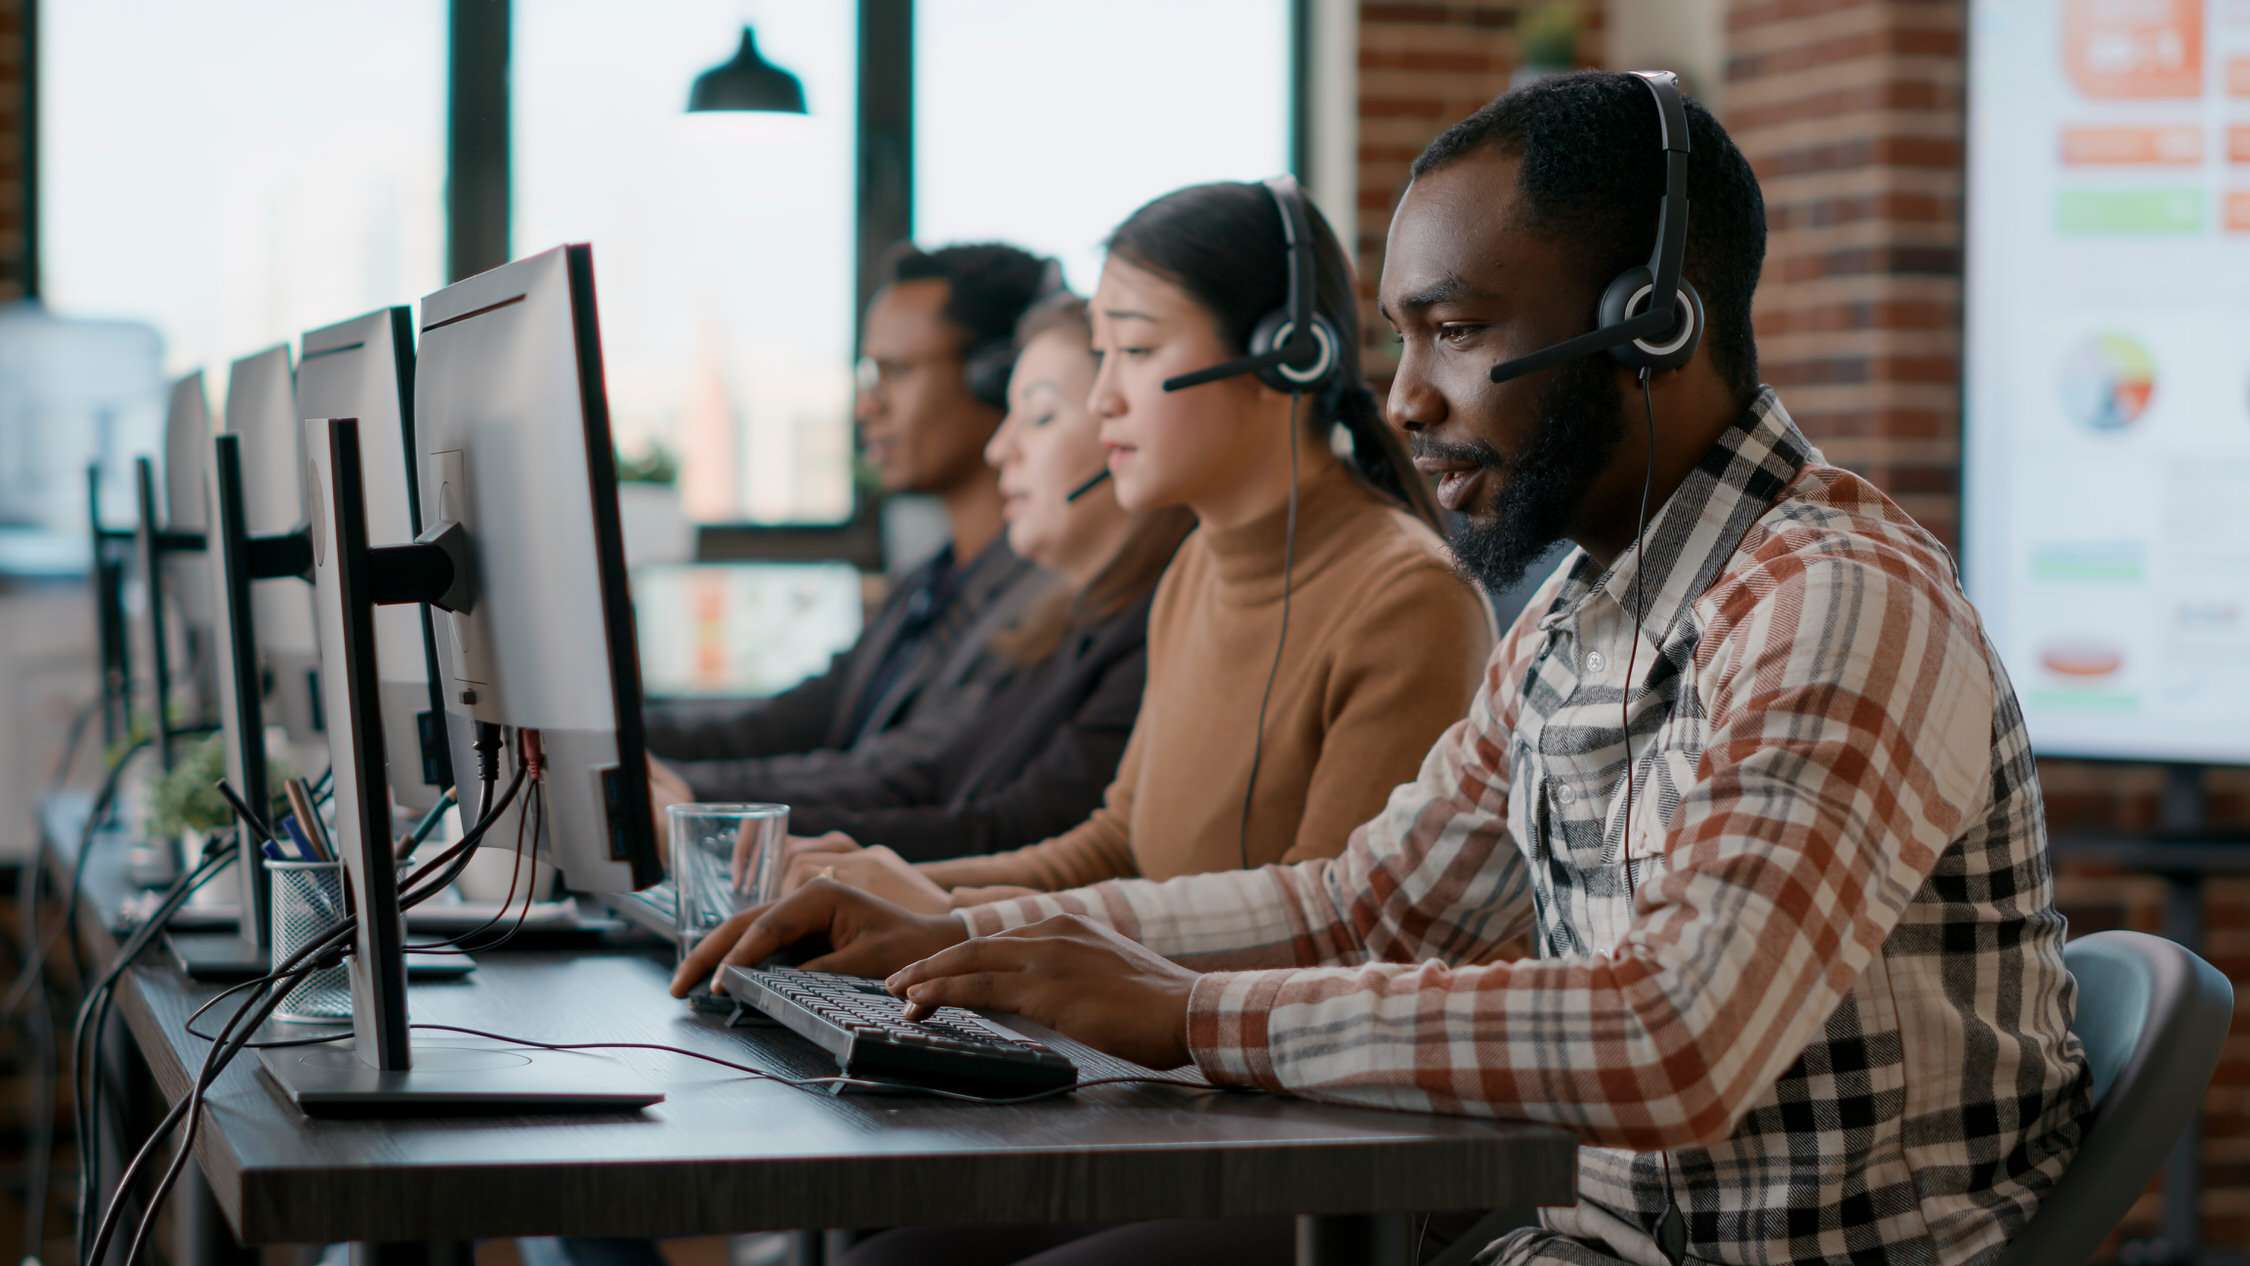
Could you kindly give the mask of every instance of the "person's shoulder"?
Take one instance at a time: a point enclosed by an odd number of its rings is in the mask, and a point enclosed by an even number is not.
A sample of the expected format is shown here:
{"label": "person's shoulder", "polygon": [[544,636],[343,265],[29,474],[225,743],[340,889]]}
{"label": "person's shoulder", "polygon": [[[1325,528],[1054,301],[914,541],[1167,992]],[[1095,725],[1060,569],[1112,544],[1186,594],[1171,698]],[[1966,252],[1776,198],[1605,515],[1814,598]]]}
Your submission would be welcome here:
{"label": "person's shoulder", "polygon": [[1405,631],[1431,639],[1448,627],[1475,647],[1480,658],[1498,637],[1490,603],[1481,589],[1458,570],[1451,552],[1437,532],[1417,516],[1370,492],[1363,522],[1354,523],[1341,568],[1349,573],[1352,597],[1345,612],[1344,627],[1391,633]]}
{"label": "person's shoulder", "polygon": [[1759,612],[1784,612],[1800,622],[1816,617],[1829,622],[1900,613],[1981,640],[1981,623],[1961,587],[1952,554],[1937,537],[1867,480],[1839,468],[1816,462],[1803,468],[1774,504],[1749,527],[1717,579],[1699,599],[1708,632],[1750,623]]}
{"label": "person's shoulder", "polygon": [[1398,575],[1420,585],[1441,578],[1465,593],[1474,593],[1474,586],[1457,572],[1450,551],[1437,531],[1419,517],[1372,489],[1355,485],[1346,513],[1351,517],[1342,534],[1345,558],[1355,567],[1376,575]]}

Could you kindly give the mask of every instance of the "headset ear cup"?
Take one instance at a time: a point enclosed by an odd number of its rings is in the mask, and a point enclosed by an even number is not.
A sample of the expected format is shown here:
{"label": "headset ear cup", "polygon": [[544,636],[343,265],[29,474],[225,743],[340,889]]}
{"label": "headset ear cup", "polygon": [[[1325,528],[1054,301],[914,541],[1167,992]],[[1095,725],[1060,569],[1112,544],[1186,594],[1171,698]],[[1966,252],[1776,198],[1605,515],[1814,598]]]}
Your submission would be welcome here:
{"label": "headset ear cup", "polygon": [[1002,340],[973,348],[965,359],[963,370],[965,383],[972,396],[981,403],[1004,412],[1007,408],[1007,393],[1016,354],[1012,341]]}
{"label": "headset ear cup", "polygon": [[[1661,371],[1677,368],[1689,361],[1702,336],[1705,315],[1702,300],[1692,285],[1683,276],[1674,300],[1678,309],[1687,315],[1687,328],[1675,327],[1659,340],[1632,340],[1609,349],[1611,358],[1627,368]],[[1598,313],[1600,326],[1617,325],[1645,310],[1646,293],[1653,285],[1653,276],[1646,266],[1636,266],[1619,275],[1603,292]]]}
{"label": "headset ear cup", "polygon": [[[1312,333],[1319,347],[1319,357],[1311,364],[1301,368],[1280,365],[1263,367],[1257,371],[1256,377],[1267,386],[1286,393],[1307,394],[1320,391],[1335,377],[1338,367],[1338,336],[1326,318],[1316,313],[1311,320]],[[1249,356],[1259,356],[1277,348],[1288,329],[1289,319],[1286,311],[1277,310],[1267,314],[1253,329],[1247,352]]]}

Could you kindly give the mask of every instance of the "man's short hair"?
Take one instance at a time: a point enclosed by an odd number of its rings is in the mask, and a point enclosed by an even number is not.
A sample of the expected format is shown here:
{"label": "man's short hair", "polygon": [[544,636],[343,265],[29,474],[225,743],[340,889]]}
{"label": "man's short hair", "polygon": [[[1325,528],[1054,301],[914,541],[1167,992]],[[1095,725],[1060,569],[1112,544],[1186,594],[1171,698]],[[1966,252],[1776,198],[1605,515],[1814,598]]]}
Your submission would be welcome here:
{"label": "man's short hair", "polygon": [[[1526,228],[1570,247],[1597,290],[1628,268],[1645,263],[1653,248],[1657,207],[1664,183],[1658,110],[1645,83],[1631,75],[1612,72],[1581,72],[1543,79],[1498,97],[1433,140],[1411,167],[1415,179],[1484,149],[1515,157],[1520,163],[1517,188]],[[1715,118],[1700,103],[1687,99],[1689,216],[1684,268],[1707,308],[1706,342],[1720,376],[1746,401],[1760,386],[1751,305],[1765,254],[1765,217],[1761,189],[1747,161]]]}
{"label": "man's short hair", "polygon": [[927,251],[906,242],[892,249],[884,269],[884,285],[934,279],[947,282],[947,297],[941,313],[965,335],[964,352],[980,347],[1011,344],[1018,323],[1033,303],[1052,288],[1049,262],[1018,247],[1002,243],[955,244]]}

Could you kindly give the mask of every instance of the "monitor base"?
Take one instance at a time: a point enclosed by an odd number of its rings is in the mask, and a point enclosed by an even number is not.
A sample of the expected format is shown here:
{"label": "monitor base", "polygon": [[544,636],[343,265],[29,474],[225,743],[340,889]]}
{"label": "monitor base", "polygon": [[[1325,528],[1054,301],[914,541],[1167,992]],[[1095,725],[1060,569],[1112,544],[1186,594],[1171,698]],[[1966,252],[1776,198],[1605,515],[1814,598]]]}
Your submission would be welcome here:
{"label": "monitor base", "polygon": [[262,1073],[307,1116],[422,1116],[533,1112],[634,1111],[662,1101],[665,1095],[624,1064],[595,1055],[498,1046],[463,1046],[416,1042],[411,1069],[384,1072],[363,1063],[350,1048],[320,1046],[261,1050]]}
{"label": "monitor base", "polygon": [[[212,983],[239,983],[264,977],[271,969],[267,953],[230,932],[168,933],[164,939],[173,963],[194,980]],[[408,977],[414,980],[441,980],[462,978],[474,971],[474,960],[468,956],[414,956],[408,957]]]}

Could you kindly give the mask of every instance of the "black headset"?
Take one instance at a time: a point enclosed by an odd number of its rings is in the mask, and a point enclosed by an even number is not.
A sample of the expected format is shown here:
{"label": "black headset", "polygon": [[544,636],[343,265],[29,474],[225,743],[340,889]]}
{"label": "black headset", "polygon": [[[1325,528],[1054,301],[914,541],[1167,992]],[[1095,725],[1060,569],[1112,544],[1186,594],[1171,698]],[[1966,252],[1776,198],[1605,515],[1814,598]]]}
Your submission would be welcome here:
{"label": "black headset", "polygon": [[[1687,179],[1689,132],[1675,74],[1667,71],[1633,71],[1655,99],[1660,118],[1660,139],[1665,165],[1665,189],[1658,205],[1656,240],[1648,264],[1630,268],[1608,284],[1600,299],[1595,330],[1496,366],[1489,372],[1492,383],[1503,382],[1603,351],[1624,367],[1653,373],[1677,368],[1691,359],[1706,322],[1702,299],[1682,274],[1688,212]],[[1673,294],[1672,312],[1664,312],[1650,296]]]}
{"label": "black headset", "polygon": [[[1277,205],[1287,257],[1287,289],[1284,305],[1264,315],[1254,326],[1244,355],[1210,367],[1165,379],[1161,389],[1170,393],[1249,373],[1277,391],[1299,396],[1322,392],[1337,378],[1341,367],[1341,340],[1333,322],[1315,307],[1317,285],[1310,219],[1302,189],[1293,176],[1284,174],[1266,179],[1262,184]],[[1066,494],[1066,502],[1076,503],[1110,478],[1106,466]]]}
{"label": "black headset", "polygon": [[[981,403],[1004,412],[1008,409],[1007,392],[1019,350],[1012,329],[1004,333],[977,339],[964,354],[963,367],[964,381],[972,397]],[[1026,312],[1063,290],[1064,284],[1059,261],[1051,258],[1044,261],[1042,274],[1033,293],[1024,306]]]}
{"label": "black headset", "polygon": [[1264,315],[1253,328],[1245,355],[1205,369],[1167,378],[1161,386],[1168,393],[1250,373],[1274,390],[1296,395],[1314,394],[1326,388],[1337,375],[1341,359],[1339,335],[1333,323],[1315,309],[1316,281],[1310,220],[1302,190],[1294,177],[1283,173],[1262,182],[1278,207],[1289,268],[1285,306]]}
{"label": "black headset", "polygon": [[[1638,373],[1648,428],[1646,459],[1634,544],[1638,556],[1644,549],[1654,471],[1657,423],[1650,386],[1653,374],[1686,364],[1700,340],[1706,318],[1701,298],[1682,274],[1688,207],[1686,188],[1689,134],[1675,74],[1664,71],[1634,71],[1657,101],[1666,184],[1658,209],[1656,240],[1648,265],[1632,267],[1609,283],[1600,299],[1595,330],[1493,367],[1490,381],[1500,383],[1588,355],[1606,351],[1615,362]],[[1630,707],[1639,630],[1647,611],[1642,584],[1646,570],[1645,557],[1635,571],[1632,616],[1636,634],[1627,661],[1625,687],[1619,698],[1621,736],[1625,751],[1623,831],[1629,848],[1635,793]],[[1651,1234],[1668,1263],[1684,1262],[1688,1231],[1673,1194],[1669,1151],[1661,1151],[1665,1203]],[[1637,885],[1629,857],[1624,870],[1629,906],[1637,900]],[[1651,295],[1673,294],[1673,311],[1667,315],[1651,301]]]}

